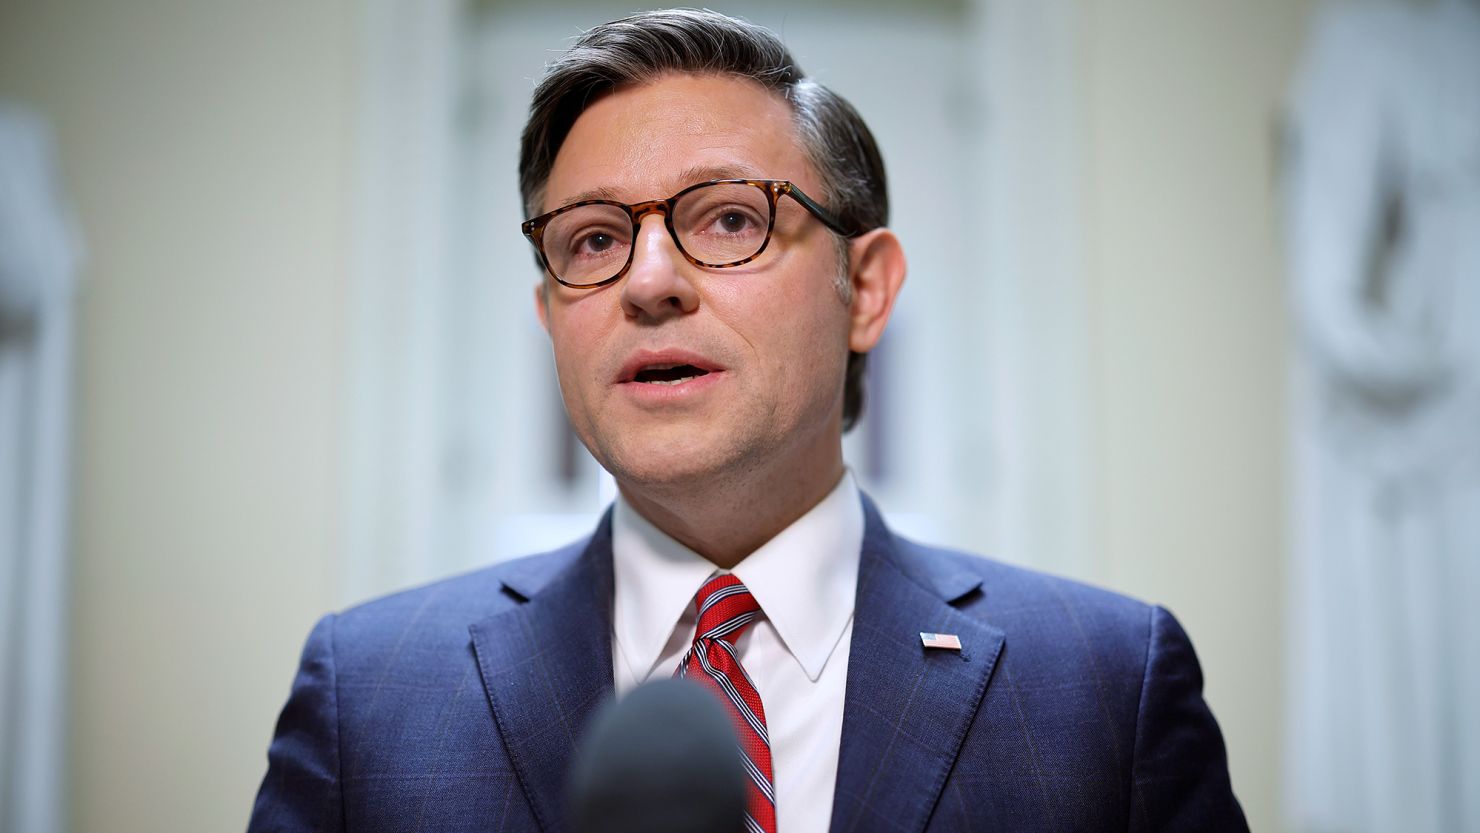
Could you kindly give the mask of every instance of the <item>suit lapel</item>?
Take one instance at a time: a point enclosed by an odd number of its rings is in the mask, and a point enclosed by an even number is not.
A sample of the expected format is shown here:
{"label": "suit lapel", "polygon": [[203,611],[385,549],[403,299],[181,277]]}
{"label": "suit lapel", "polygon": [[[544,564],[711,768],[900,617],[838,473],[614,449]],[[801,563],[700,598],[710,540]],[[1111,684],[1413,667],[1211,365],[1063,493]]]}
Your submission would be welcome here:
{"label": "suit lapel", "polygon": [[[910,558],[883,523],[872,503],[865,498],[865,532],[847,677],[841,748],[831,827],[835,831],[883,829],[922,831],[931,815],[979,705],[1004,642],[1003,632],[958,611],[950,604],[975,590],[981,579]],[[950,633],[959,636],[963,652],[923,648],[920,632]]]}
{"label": "suit lapel", "polygon": [[539,824],[546,832],[563,829],[567,766],[591,714],[613,691],[612,653],[610,632],[613,597],[610,515],[609,511],[583,552],[572,564],[519,606],[469,626],[480,671],[499,730],[525,794]]}

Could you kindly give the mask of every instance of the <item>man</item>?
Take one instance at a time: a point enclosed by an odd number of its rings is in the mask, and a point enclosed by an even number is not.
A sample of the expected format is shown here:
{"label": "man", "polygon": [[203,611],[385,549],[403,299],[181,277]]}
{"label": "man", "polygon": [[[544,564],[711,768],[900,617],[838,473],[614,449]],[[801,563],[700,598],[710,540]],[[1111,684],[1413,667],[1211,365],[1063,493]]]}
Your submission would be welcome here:
{"label": "man", "polygon": [[620,486],[620,496],[590,538],[555,552],[518,560],[325,617],[312,632],[274,740],[252,830],[564,830],[566,771],[594,708],[643,681],[681,674],[709,683],[734,719],[748,774],[749,830],[1244,830],[1217,727],[1200,694],[1201,676],[1189,642],[1169,613],[1109,593],[894,537],[842,465],[841,434],[862,408],[862,356],[879,341],[906,270],[900,243],[888,230],[883,166],[867,126],[842,98],[807,80],[770,32],[711,12],[665,10],[596,27],[551,67],[536,92],[521,151],[521,187],[543,276],[534,301],[552,346],[572,427]]}

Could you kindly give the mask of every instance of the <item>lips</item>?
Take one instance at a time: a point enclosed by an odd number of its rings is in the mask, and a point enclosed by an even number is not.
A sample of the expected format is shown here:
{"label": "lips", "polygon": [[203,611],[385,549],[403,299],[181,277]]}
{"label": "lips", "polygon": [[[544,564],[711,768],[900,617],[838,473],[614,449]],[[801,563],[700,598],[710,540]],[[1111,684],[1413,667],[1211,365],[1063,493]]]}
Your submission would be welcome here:
{"label": "lips", "polygon": [[633,381],[637,383],[670,385],[677,384],[702,376],[707,375],[709,371],[687,364],[672,366],[652,366],[638,371]]}
{"label": "lips", "polygon": [[629,358],[620,371],[616,380],[619,384],[626,383],[663,386],[675,386],[722,371],[722,367],[712,360],[692,352],[678,349],[667,349],[655,351],[640,351]]}

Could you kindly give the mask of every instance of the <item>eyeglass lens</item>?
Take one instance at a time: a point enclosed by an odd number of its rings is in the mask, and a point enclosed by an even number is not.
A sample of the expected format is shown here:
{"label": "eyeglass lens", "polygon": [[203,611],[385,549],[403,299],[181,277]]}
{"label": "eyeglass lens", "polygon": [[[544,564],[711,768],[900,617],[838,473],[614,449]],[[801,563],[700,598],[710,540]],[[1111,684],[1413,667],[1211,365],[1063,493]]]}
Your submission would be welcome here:
{"label": "eyeglass lens", "polygon": [[[764,190],[749,184],[721,183],[697,188],[682,195],[673,207],[672,227],[683,253],[707,266],[725,266],[755,256],[765,244],[772,220],[770,200]],[[597,204],[575,208],[551,218],[543,233],[543,248],[552,272],[568,283],[579,285],[599,283],[617,275],[627,263],[633,243],[631,217],[624,209],[613,205]]]}

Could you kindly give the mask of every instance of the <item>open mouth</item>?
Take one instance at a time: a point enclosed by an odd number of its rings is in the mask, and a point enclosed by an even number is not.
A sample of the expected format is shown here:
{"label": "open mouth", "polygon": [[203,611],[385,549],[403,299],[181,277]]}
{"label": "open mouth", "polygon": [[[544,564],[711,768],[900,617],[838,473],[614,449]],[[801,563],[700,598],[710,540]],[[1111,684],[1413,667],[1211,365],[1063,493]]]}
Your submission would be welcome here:
{"label": "open mouth", "polygon": [[675,385],[703,376],[708,375],[709,371],[690,364],[673,364],[669,365],[649,365],[638,370],[631,381],[644,384]]}

